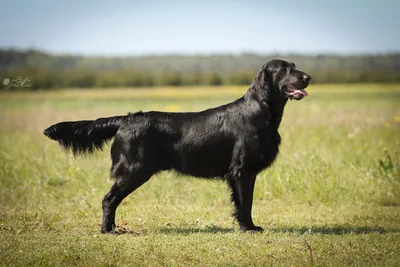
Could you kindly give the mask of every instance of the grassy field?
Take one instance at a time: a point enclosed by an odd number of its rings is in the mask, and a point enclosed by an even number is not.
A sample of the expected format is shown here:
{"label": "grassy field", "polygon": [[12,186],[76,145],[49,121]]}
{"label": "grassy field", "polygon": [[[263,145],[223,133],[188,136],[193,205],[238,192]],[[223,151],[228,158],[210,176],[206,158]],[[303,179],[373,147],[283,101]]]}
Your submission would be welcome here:
{"label": "grassy field", "polygon": [[212,266],[216,265],[243,266],[400,266],[400,85],[314,85],[309,88],[309,97],[301,101],[291,101],[286,107],[280,130],[283,141],[280,155],[273,167],[259,174],[256,184],[253,213],[255,223],[267,230],[260,234],[240,233],[237,225],[230,216],[232,210],[226,185],[220,181],[207,181],[185,177],[169,172],[159,174],[124,200],[117,212],[117,223],[131,232],[116,236],[100,235],[101,201],[111,184],[109,177],[109,146],[89,157],[74,157],[41,133],[47,126],[63,120],[91,119],[141,110],[186,111],[197,111],[231,101],[244,94],[246,88],[241,87],[123,90],[67,90],[48,92],[20,93],[0,92],[0,266],[44,265],[135,266],[140,265],[161,266]]}

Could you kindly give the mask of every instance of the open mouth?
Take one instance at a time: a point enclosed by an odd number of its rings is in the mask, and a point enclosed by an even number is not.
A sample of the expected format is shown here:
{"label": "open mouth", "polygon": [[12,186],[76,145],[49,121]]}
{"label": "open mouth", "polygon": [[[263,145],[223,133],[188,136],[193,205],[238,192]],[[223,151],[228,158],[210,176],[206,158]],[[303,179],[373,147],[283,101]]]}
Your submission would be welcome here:
{"label": "open mouth", "polygon": [[306,90],[304,89],[297,89],[291,86],[289,86],[286,91],[288,98],[298,100],[302,99],[304,97],[308,96],[308,94]]}

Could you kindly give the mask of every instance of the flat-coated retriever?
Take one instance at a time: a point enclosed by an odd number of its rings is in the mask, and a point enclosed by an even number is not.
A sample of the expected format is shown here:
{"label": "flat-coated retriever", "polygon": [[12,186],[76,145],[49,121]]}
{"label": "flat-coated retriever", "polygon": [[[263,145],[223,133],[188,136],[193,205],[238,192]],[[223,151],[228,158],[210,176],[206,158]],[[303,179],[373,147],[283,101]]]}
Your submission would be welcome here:
{"label": "flat-coated retriever", "polygon": [[90,153],[101,148],[106,141],[115,137],[111,150],[112,165],[111,176],[116,180],[110,191],[106,194],[102,202],[103,216],[101,233],[115,233],[115,217],[116,209],[123,199],[150,179],[155,173],[165,170],[174,170],[180,173],[206,178],[222,178],[226,181],[231,191],[231,200],[235,206],[234,216],[239,221],[241,231],[262,231],[262,228],[254,225],[251,214],[255,180],[258,173],[272,164],[278,153],[281,140],[278,130],[287,99],[299,100],[308,95],[305,90],[311,79],[309,75],[297,69],[294,63],[275,59],[264,64],[244,96],[231,103],[199,112],[172,113],[151,111],[86,121],[61,122],[50,127],[43,132],[48,137],[59,142],[61,146],[72,149],[74,153]]}

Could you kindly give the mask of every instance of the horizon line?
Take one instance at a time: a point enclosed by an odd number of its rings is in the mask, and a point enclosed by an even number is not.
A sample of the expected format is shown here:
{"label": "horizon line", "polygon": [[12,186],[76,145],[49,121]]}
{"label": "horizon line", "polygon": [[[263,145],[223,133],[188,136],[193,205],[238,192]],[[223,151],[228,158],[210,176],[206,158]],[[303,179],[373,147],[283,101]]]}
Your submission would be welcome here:
{"label": "horizon line", "polygon": [[305,57],[309,56],[313,57],[320,56],[352,57],[367,56],[387,56],[400,55],[400,50],[394,50],[362,52],[358,53],[354,52],[345,52],[323,51],[313,53],[309,52],[293,51],[272,51],[268,52],[264,51],[252,51],[248,50],[238,51],[218,51],[218,50],[206,52],[180,52],[176,51],[164,52],[130,53],[108,53],[98,54],[71,52],[61,52],[51,51],[43,49],[31,47],[29,48],[21,48],[13,46],[1,47],[0,45],[0,50],[5,51],[28,52],[35,52],[55,56],[69,56],[76,57],[99,58],[119,58],[142,57],[157,57],[180,56],[242,56],[246,55],[253,56],[268,56],[272,55],[287,56],[301,56]]}

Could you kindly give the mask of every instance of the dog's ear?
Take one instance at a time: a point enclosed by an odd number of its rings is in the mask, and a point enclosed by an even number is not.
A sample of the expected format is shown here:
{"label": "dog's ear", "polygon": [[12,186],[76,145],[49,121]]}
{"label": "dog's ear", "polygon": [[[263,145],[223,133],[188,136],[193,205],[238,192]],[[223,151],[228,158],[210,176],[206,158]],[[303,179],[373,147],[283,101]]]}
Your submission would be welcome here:
{"label": "dog's ear", "polygon": [[264,64],[259,72],[255,77],[252,84],[253,89],[259,97],[259,98],[264,99],[267,97],[270,85],[270,75],[268,67],[268,64]]}
{"label": "dog's ear", "polygon": [[267,85],[268,73],[265,73],[269,70],[267,70],[267,66],[263,65],[261,69],[255,77],[253,81],[253,85],[258,89],[262,89]]}

